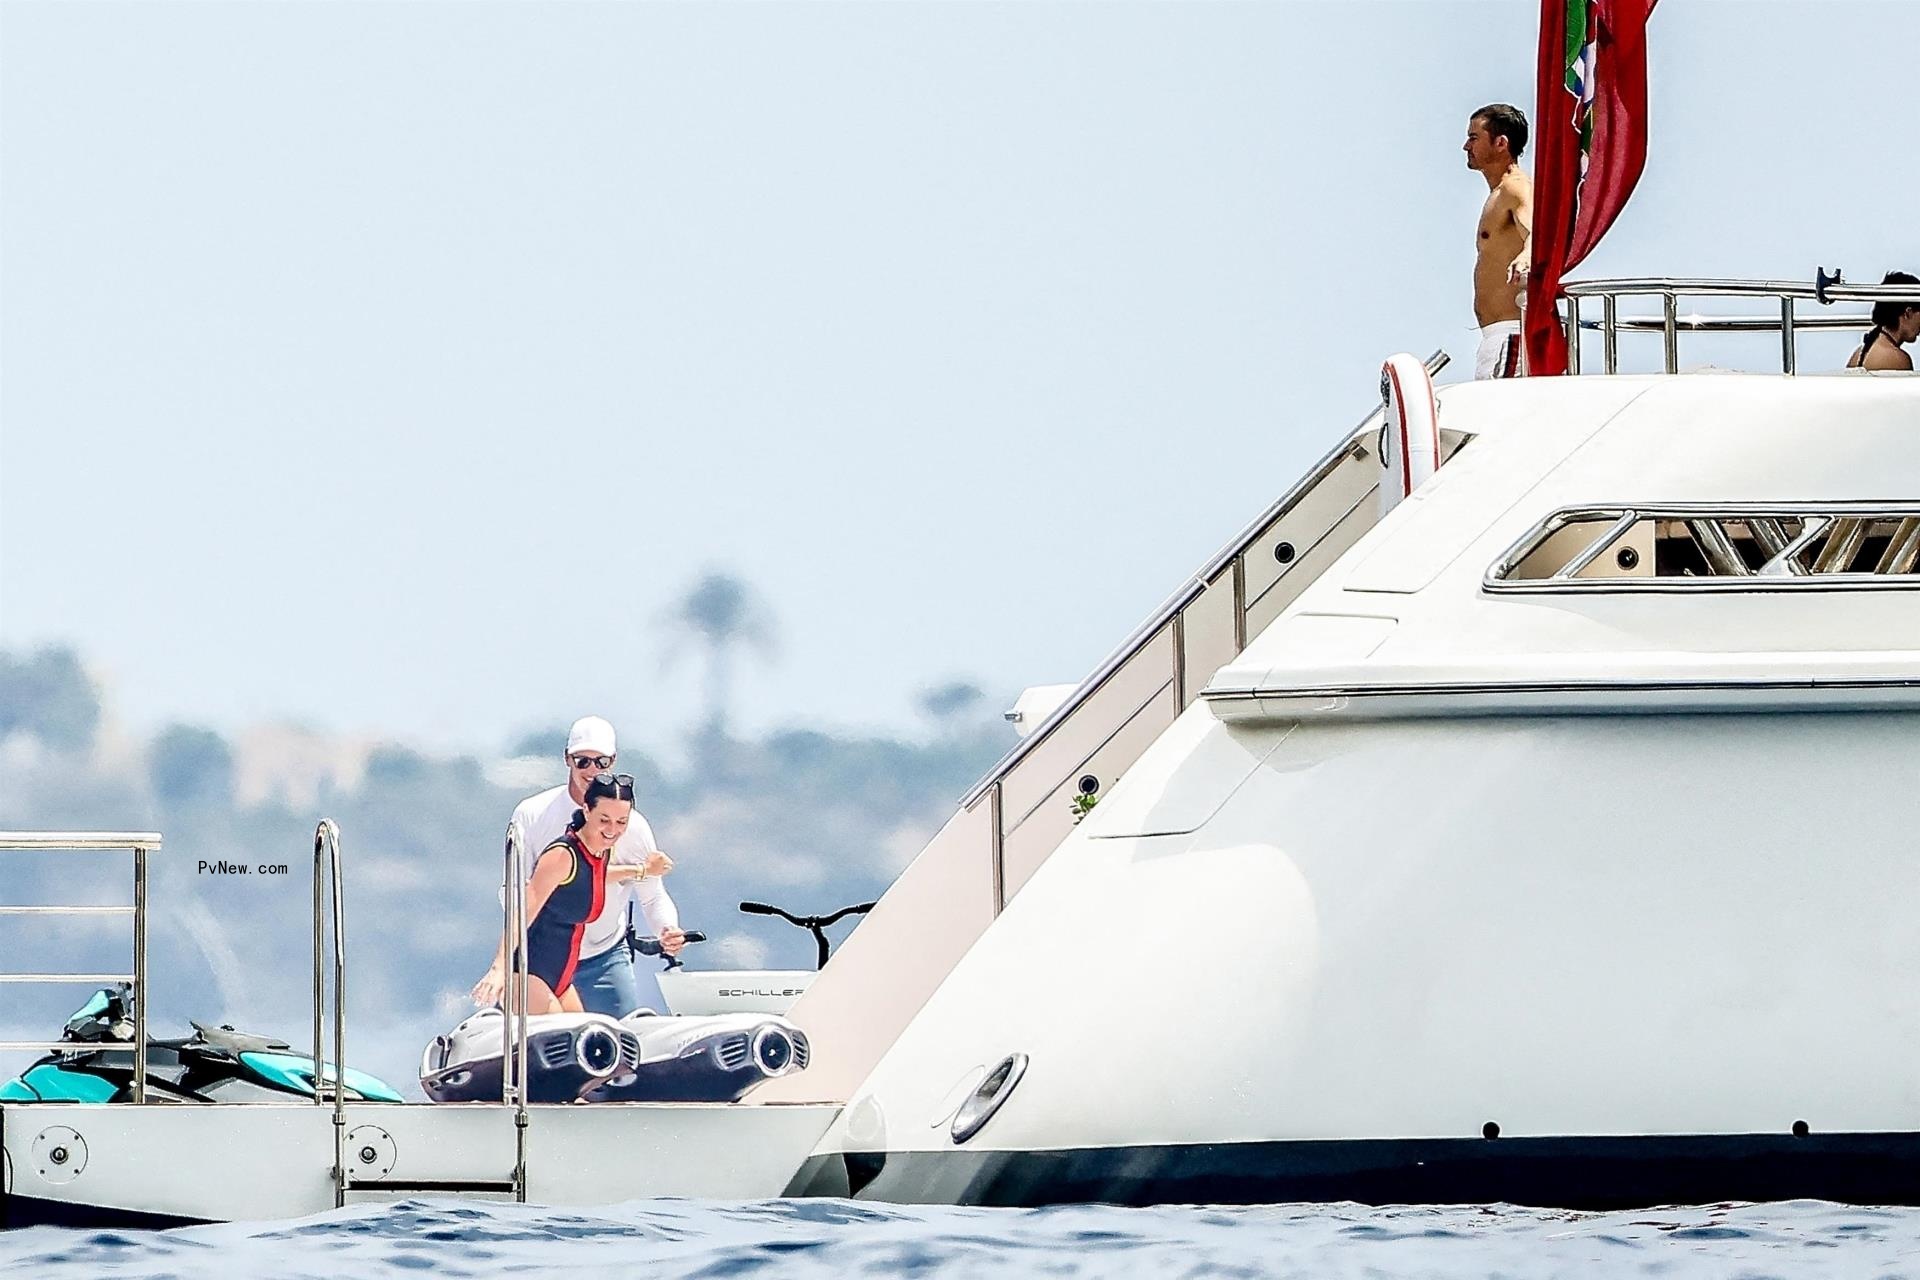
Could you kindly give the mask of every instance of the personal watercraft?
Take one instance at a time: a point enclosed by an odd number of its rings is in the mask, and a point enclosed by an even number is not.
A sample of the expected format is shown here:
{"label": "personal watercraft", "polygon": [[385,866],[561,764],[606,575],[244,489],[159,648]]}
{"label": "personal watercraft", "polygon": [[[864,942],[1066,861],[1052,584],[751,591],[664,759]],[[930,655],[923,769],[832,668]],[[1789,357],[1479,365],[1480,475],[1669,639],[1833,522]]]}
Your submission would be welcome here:
{"label": "personal watercraft", "polygon": [[[267,1103],[314,1096],[313,1058],[293,1051],[287,1042],[226,1027],[191,1023],[193,1035],[175,1039],[149,1039],[146,1049],[146,1086],[151,1100],[191,1103]],[[127,983],[101,989],[69,1019],[60,1038],[74,1047],[55,1051],[33,1062],[19,1077],[0,1085],[0,1101],[104,1103],[132,1100],[133,995]],[[346,1097],[351,1102],[401,1102],[400,1094],[373,1076],[350,1069],[346,1073]],[[335,1072],[330,1062],[321,1069],[323,1087],[330,1098]]]}

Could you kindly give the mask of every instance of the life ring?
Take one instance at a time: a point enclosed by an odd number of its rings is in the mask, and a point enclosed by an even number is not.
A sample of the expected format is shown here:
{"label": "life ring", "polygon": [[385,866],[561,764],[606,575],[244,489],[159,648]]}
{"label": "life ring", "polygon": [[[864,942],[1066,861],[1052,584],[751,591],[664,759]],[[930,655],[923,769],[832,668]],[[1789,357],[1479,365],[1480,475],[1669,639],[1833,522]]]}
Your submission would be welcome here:
{"label": "life ring", "polygon": [[1381,367],[1380,390],[1385,410],[1380,449],[1379,514],[1383,517],[1431,476],[1439,464],[1439,434],[1437,400],[1432,379],[1420,359],[1402,352],[1388,358]]}

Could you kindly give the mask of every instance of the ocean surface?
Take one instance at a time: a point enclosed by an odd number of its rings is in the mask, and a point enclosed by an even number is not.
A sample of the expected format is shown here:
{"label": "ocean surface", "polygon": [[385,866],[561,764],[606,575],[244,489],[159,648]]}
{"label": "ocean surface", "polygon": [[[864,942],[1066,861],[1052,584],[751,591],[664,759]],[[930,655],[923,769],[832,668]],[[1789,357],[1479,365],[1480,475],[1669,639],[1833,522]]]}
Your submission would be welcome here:
{"label": "ocean surface", "polygon": [[1625,1277],[1704,1278],[1920,1276],[1920,1210],[1863,1208],[1815,1202],[1689,1207],[1597,1214],[1490,1206],[1372,1208],[1352,1205],[1128,1209],[1094,1206],[1017,1210],[894,1207],[825,1200],[743,1202],[645,1201],[588,1212],[439,1200],[415,1200],[274,1223],[199,1227],[163,1232],[34,1229],[0,1235],[0,1274],[42,1280],[256,1277],[322,1280],[571,1276],[693,1277],[996,1276],[1285,1277],[1381,1280],[1387,1277]]}

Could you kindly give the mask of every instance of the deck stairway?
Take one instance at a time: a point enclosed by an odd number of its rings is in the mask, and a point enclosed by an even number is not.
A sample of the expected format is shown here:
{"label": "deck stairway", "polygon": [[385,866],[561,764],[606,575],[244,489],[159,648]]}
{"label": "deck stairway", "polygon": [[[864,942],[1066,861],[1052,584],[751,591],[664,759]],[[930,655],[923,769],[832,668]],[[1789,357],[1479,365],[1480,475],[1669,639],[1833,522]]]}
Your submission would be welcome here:
{"label": "deck stairway", "polygon": [[[805,1074],[767,1082],[753,1093],[752,1102],[845,1100],[965,952],[1073,828],[1076,795],[1102,795],[1195,698],[1217,670],[1232,659],[1376,522],[1381,411],[1376,409],[1287,492],[1190,577],[1040,724],[985,775],[789,1012],[813,1041],[814,1060]],[[1460,446],[1460,436],[1442,430],[1442,458]],[[1448,362],[1438,351],[1426,364],[1431,374]]]}

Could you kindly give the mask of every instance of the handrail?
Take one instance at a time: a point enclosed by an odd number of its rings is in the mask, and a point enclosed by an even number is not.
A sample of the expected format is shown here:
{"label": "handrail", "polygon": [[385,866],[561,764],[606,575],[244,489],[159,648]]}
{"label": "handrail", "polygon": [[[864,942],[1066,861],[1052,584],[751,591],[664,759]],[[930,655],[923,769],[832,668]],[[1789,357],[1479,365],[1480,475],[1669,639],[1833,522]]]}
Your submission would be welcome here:
{"label": "handrail", "polygon": [[[1675,328],[1690,332],[1776,332],[1782,328],[1779,318],[1760,316],[1711,316],[1696,314],[1675,316]],[[1825,316],[1795,317],[1795,328],[1809,331],[1838,331],[1857,330],[1863,325],[1871,325],[1868,314],[1850,312]],[[1665,325],[1664,318],[1648,317],[1619,317],[1612,327],[1620,332],[1663,332]],[[1586,331],[1605,332],[1605,321],[1583,319],[1580,327]]]}
{"label": "handrail", "polygon": [[[1319,460],[1312,469],[1198,569],[1139,626],[1028,735],[1012,746],[961,799],[960,808],[969,809],[1005,778],[1096,693],[1164,627],[1200,596],[1217,573],[1233,565],[1263,533],[1367,443],[1369,427],[1382,411],[1376,408],[1368,413],[1334,448]],[[1451,361],[1445,350],[1435,350],[1425,363],[1428,375],[1435,375]]]}
{"label": "handrail", "polygon": [[[1567,299],[1568,373],[1582,372],[1580,332],[1597,328],[1603,336],[1603,371],[1611,375],[1619,371],[1617,340],[1619,332],[1662,333],[1665,373],[1679,372],[1678,336],[1683,332],[1778,332],[1781,336],[1781,372],[1791,375],[1797,371],[1797,338],[1800,330],[1833,331],[1871,323],[1871,316],[1854,314],[1799,317],[1795,302],[1812,300],[1824,307],[1835,302],[1907,301],[1920,304],[1920,286],[1895,284],[1845,284],[1837,271],[1830,277],[1822,268],[1813,281],[1716,279],[1709,278],[1641,277],[1586,280],[1562,283],[1561,295]],[[1679,316],[1676,301],[1682,297],[1770,298],[1778,302],[1779,317]],[[1617,304],[1621,297],[1658,297],[1662,303],[1660,316],[1619,317]],[[1582,320],[1581,302],[1592,297],[1602,301],[1602,318],[1598,323]]]}
{"label": "handrail", "polygon": [[1627,277],[1563,282],[1561,292],[1568,297],[1669,295],[1678,296],[1749,296],[1788,297],[1826,302],[1851,301],[1910,300],[1920,304],[1920,286],[1896,284],[1860,284],[1834,283],[1821,286],[1801,280],[1765,280],[1667,277]]}
{"label": "handrail", "polygon": [[510,1097],[514,1105],[515,1163],[512,1178],[516,1202],[525,1202],[527,1195],[528,1092],[529,1088],[527,983],[530,960],[527,937],[526,902],[527,878],[519,824],[509,821],[505,839],[504,948],[510,964],[502,1022],[503,1102]]}
{"label": "handrail", "polygon": [[156,852],[162,847],[162,836],[155,832],[79,832],[71,833],[49,832],[18,832],[0,831],[0,851],[114,851],[144,848]]}
{"label": "handrail", "polygon": [[[0,831],[0,851],[131,851],[133,858],[133,902],[130,907],[55,906],[3,908],[7,914],[68,914],[72,915],[131,914],[133,919],[131,974],[0,974],[0,982],[94,983],[128,981],[132,986],[134,1035],[131,1090],[133,1103],[142,1104],[146,1101],[147,1055],[147,855],[164,847],[158,832],[42,832]],[[54,1051],[73,1047],[65,1042],[27,1041],[0,1041],[0,1050]]]}
{"label": "handrail", "polygon": [[346,1183],[345,1154],[345,1112],[346,1072],[344,1042],[344,930],[341,858],[338,826],[332,819],[322,819],[316,826],[314,838],[313,995],[313,1092],[315,1106],[322,1105],[325,1065],[323,1038],[324,979],[323,974],[323,925],[326,899],[322,887],[330,887],[332,915],[334,1018],[333,1075],[334,1183],[336,1207],[344,1207]]}

